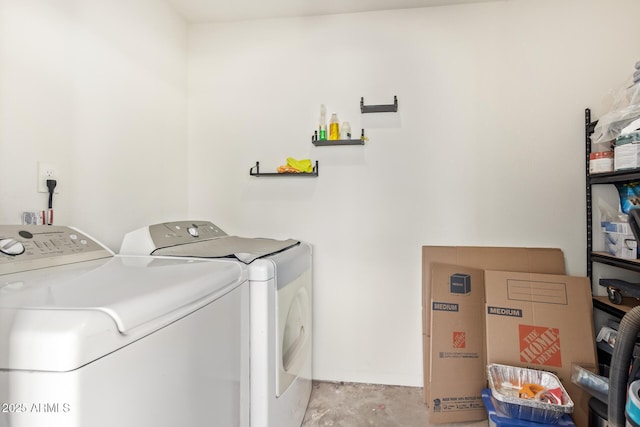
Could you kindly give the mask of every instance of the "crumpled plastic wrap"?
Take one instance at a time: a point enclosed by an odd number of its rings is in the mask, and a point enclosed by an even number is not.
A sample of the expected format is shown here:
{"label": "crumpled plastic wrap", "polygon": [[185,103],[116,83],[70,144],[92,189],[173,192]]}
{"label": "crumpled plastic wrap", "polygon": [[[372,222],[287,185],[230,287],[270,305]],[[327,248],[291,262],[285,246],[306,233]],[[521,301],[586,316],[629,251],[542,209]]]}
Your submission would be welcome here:
{"label": "crumpled plastic wrap", "polygon": [[595,397],[604,403],[608,404],[609,378],[595,374],[578,365],[573,364],[572,367],[571,382],[589,393],[590,395]]}
{"label": "crumpled plastic wrap", "polygon": [[613,104],[611,110],[599,118],[591,138],[592,144],[604,144],[614,140],[620,135],[622,130],[632,122],[640,117],[640,84],[635,83],[629,78],[624,85],[613,93]]}

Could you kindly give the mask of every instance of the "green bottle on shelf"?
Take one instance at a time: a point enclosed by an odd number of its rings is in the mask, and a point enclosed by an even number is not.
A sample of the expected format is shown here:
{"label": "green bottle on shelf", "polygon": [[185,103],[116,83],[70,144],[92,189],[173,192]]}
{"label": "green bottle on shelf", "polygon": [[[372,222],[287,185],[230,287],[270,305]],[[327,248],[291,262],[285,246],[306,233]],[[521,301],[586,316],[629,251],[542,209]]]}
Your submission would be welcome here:
{"label": "green bottle on shelf", "polygon": [[326,113],[326,109],[324,104],[321,104],[320,118],[319,123],[319,130],[318,134],[319,136],[319,140],[327,140],[327,128]]}

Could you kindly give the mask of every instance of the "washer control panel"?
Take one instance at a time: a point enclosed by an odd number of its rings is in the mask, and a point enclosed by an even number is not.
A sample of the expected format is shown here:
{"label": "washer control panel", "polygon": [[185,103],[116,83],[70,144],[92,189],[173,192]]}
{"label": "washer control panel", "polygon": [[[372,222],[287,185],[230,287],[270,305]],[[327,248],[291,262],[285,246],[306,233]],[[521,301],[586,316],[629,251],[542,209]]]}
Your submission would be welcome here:
{"label": "washer control panel", "polygon": [[98,242],[74,228],[61,226],[11,225],[0,225],[0,275],[79,262],[105,258],[113,256],[113,252],[108,249]]}
{"label": "washer control panel", "polygon": [[214,224],[208,221],[176,221],[172,222],[149,225],[149,233],[155,249],[190,243],[199,240],[205,240],[214,238],[227,236],[227,234]]}

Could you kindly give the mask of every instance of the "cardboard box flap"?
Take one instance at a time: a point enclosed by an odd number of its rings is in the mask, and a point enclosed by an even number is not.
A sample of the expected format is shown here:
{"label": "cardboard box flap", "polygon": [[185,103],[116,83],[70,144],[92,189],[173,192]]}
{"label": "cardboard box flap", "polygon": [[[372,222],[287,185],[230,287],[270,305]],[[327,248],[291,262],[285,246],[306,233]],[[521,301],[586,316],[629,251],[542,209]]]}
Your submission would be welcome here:
{"label": "cardboard box flap", "polygon": [[[593,323],[593,310],[589,278],[566,276],[511,272],[485,271],[486,289],[486,310],[487,358],[489,363],[501,363],[494,359],[500,357],[508,358],[526,363],[550,367],[570,367],[571,363],[593,364],[596,357]],[[571,360],[545,360],[544,355],[549,355],[549,351],[562,344],[563,354]],[[543,358],[532,358],[534,354],[541,354]],[[575,343],[580,343],[580,348],[575,348]]]}

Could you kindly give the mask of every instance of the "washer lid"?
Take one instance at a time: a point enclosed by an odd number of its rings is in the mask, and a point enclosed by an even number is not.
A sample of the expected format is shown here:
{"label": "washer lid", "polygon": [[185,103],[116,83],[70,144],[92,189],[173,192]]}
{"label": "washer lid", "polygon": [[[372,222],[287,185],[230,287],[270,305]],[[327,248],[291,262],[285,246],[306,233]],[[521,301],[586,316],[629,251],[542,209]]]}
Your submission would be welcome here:
{"label": "washer lid", "polygon": [[116,256],[111,258],[0,276],[0,370],[15,370],[65,372],[77,369],[152,333],[239,288],[247,279],[247,269],[235,262]]}
{"label": "washer lid", "polygon": [[9,309],[51,311],[50,316],[55,316],[55,311],[77,311],[97,311],[107,314],[113,321],[121,334],[127,334],[134,328],[152,322],[163,323],[162,318],[188,306],[201,306],[225,294],[246,280],[246,271],[237,263],[221,261],[209,261],[151,257],[127,257],[117,256],[108,260],[77,264],[73,266],[58,267],[2,276],[0,283],[0,310]]}

